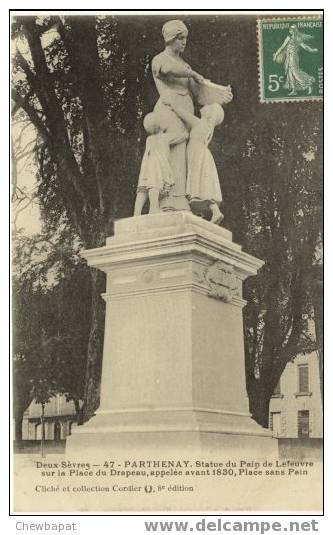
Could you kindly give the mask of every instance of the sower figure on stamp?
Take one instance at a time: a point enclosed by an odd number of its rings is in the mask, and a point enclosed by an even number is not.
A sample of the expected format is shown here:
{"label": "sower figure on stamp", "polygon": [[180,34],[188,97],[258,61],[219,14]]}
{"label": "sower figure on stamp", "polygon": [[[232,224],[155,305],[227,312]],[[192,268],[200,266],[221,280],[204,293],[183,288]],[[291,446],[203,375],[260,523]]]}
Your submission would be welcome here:
{"label": "sower figure on stamp", "polygon": [[187,173],[186,194],[190,204],[199,201],[208,201],[211,212],[211,222],[217,224],[221,223],[224,217],[219,208],[222,198],[221,188],[215,163],[208,146],[213,136],[214,128],[223,122],[224,118],[224,112],[222,106],[216,103],[204,106],[200,109],[201,119],[190,113],[182,109],[181,102],[175,99],[169,100],[166,95],[163,99],[166,105],[169,105],[185,123],[190,129],[190,136],[187,148]]}
{"label": "sower figure on stamp", "polygon": [[144,120],[144,127],[148,135],[146,142],[146,147],[141,166],[138,184],[137,193],[134,211],[134,216],[141,214],[147,198],[149,198],[149,213],[155,213],[160,212],[160,200],[169,194],[171,189],[174,185],[174,173],[170,164],[170,147],[174,147],[178,144],[182,143],[188,139],[188,133],[182,129],[172,132],[168,131],[160,114],[156,111],[147,115]]}
{"label": "sower figure on stamp", "polygon": [[313,38],[311,35],[305,34],[300,32],[295,24],[291,24],[289,31],[289,34],[279,49],[273,54],[273,60],[278,63],[284,63],[284,68],[286,76],[286,82],[284,87],[290,91],[289,95],[292,96],[296,95],[298,91],[303,91],[307,90],[309,95],[312,93],[312,89],[315,82],[315,78],[307,73],[301,70],[299,64],[299,50],[301,48],[308,52],[313,53],[319,52],[317,48],[312,48],[304,42]]}

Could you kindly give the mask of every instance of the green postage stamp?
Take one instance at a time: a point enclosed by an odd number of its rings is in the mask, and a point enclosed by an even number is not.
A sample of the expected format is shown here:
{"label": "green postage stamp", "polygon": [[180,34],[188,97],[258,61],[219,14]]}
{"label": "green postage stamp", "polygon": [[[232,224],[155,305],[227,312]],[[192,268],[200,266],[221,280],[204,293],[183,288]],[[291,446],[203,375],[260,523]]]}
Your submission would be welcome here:
{"label": "green postage stamp", "polygon": [[297,17],[283,17],[274,18],[261,18],[257,20],[257,27],[259,54],[259,77],[260,101],[264,103],[275,102],[315,101],[323,99],[323,18],[303,16]]}

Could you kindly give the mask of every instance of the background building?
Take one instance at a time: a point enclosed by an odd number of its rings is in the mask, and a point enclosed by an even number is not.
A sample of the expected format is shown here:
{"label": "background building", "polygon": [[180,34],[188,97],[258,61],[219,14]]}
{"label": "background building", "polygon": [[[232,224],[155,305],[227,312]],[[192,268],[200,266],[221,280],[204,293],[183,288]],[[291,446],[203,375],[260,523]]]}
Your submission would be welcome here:
{"label": "background building", "polygon": [[293,362],[288,363],[277,386],[270,402],[270,427],[273,431],[274,436],[284,438],[322,438],[323,434],[322,401],[321,397],[319,373],[319,365],[317,351],[309,354],[302,354],[297,356]]}
{"label": "background building", "polygon": [[[67,401],[65,395],[59,394],[51,398],[49,403],[45,405],[44,419],[45,421],[45,440],[60,440],[64,439],[70,434],[72,427],[76,425],[76,415],[73,401]],[[27,410],[24,415],[22,427],[22,440],[41,440],[41,405],[37,404],[33,401]]]}

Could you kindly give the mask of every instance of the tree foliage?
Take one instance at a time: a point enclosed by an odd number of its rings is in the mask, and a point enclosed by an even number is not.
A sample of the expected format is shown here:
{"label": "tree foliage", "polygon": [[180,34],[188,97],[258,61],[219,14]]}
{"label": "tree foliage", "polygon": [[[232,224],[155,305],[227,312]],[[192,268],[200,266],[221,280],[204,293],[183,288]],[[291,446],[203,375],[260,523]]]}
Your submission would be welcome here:
{"label": "tree foliage", "polygon": [[79,410],[80,402],[84,396],[84,386],[88,336],[90,321],[90,277],[87,268],[79,258],[69,235],[65,233],[52,240],[44,233],[30,238],[19,233],[15,236],[14,245],[15,256],[14,260],[15,270],[13,280],[13,301],[14,331],[13,344],[14,410],[16,422],[16,438],[20,440],[22,417],[33,398],[37,403],[45,404],[57,393],[63,393],[68,400],[73,400],[75,405]]}
{"label": "tree foliage", "polygon": [[[265,266],[257,277],[246,282],[245,296],[249,303],[245,310],[246,367],[251,409],[259,423],[267,425],[269,399],[286,364],[296,353],[314,347],[314,341],[308,335],[309,320],[313,315],[314,296],[318,296],[318,287],[314,283],[320,276],[318,255],[321,237],[321,116],[319,103],[260,104],[258,98],[256,35],[256,17],[225,16],[182,17],[190,30],[186,58],[195,70],[217,83],[232,83],[234,100],[226,109],[226,120],[214,137],[212,149],[221,178],[224,201],[225,223],[246,251],[265,260]],[[157,97],[150,71],[151,58],[164,47],[160,35],[162,23],[171,17],[49,16],[45,17],[18,17],[13,25],[13,38],[17,44],[13,70],[13,89],[14,113],[24,113],[37,130],[38,191],[44,223],[49,232],[65,227],[87,248],[100,246],[112,231],[114,219],[131,215],[144,140],[142,118],[155,104]],[[91,269],[89,331],[85,385],[85,419],[98,407],[104,313],[103,305],[99,296],[104,284],[103,276]]]}

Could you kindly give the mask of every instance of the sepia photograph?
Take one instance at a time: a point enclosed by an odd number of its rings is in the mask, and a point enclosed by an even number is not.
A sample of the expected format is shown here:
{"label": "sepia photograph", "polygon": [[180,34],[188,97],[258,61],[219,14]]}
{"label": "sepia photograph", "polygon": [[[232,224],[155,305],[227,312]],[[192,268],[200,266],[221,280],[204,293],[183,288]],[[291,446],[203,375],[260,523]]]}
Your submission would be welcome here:
{"label": "sepia photograph", "polygon": [[323,506],[323,29],[323,11],[181,11],[14,11],[10,13],[11,49],[12,368],[12,414],[13,512],[62,514],[198,511],[322,514]]}

